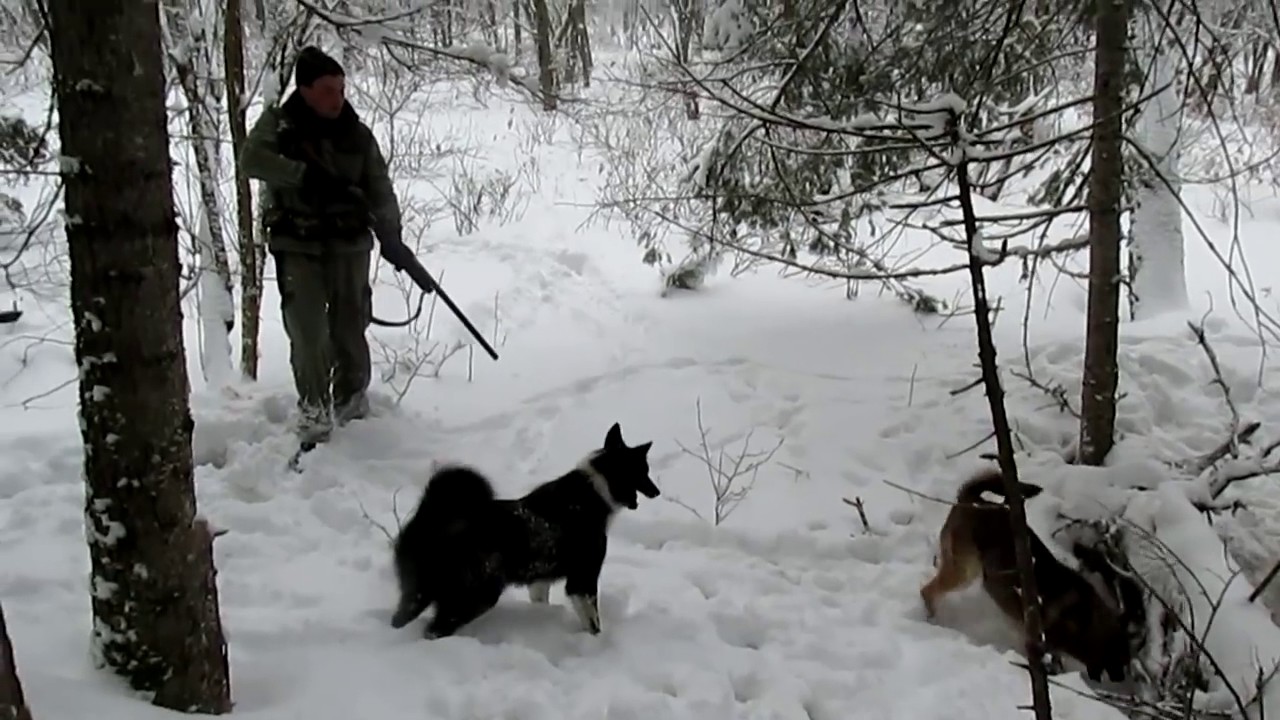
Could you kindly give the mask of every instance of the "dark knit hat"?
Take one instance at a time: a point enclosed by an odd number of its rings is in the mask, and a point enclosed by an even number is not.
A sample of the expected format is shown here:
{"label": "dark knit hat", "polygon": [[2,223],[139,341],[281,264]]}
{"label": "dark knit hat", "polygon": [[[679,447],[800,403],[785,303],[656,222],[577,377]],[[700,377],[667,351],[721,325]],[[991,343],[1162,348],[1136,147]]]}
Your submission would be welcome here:
{"label": "dark knit hat", "polygon": [[333,58],[314,46],[306,46],[300,52],[295,63],[295,85],[301,87],[308,87],[320,78],[328,76],[344,76],[345,74],[341,65]]}

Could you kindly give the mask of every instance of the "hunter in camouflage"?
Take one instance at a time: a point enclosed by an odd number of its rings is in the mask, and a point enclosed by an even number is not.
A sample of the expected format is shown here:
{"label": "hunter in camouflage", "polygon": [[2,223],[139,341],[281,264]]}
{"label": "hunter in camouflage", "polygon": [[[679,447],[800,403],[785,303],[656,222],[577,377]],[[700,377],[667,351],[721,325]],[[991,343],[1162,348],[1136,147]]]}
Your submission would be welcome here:
{"label": "hunter in camouflage", "polygon": [[315,47],[303,48],[295,64],[295,90],[280,107],[268,107],[252,129],[239,159],[243,172],[267,185],[262,212],[276,271],[284,325],[290,344],[291,364],[298,397],[298,434],[304,450],[328,439],[334,425],[363,417],[370,411],[367,393],[371,378],[371,358],[366,332],[372,317],[372,292],[369,279],[373,235],[378,238],[382,256],[398,271],[412,261],[412,254],[402,240],[401,210],[390,179],[387,163],[373,134],[345,100],[344,71],[338,62]]}

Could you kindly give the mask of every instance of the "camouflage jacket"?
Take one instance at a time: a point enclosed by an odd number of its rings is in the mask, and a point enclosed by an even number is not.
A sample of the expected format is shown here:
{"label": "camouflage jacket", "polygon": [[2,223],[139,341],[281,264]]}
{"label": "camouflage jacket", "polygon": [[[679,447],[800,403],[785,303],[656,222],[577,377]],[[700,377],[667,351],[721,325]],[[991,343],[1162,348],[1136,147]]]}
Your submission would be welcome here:
{"label": "camouflage jacket", "polygon": [[[337,120],[325,121],[315,115],[296,91],[279,107],[267,107],[251,130],[238,161],[244,174],[264,182],[266,189],[262,210],[271,250],[316,253],[327,251],[368,251],[373,248],[370,230],[383,243],[401,240],[401,210],[390,179],[387,163],[373,134],[348,103]],[[303,174],[308,160],[317,160],[363,195],[321,207],[311,203],[301,192]]]}

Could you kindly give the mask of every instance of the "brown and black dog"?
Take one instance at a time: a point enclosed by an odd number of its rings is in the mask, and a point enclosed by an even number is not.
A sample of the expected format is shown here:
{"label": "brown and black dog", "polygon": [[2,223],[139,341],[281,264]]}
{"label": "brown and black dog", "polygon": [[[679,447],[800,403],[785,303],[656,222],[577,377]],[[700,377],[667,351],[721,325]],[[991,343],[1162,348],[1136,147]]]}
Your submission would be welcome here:
{"label": "brown and black dog", "polygon": [[[939,597],[967,587],[981,575],[984,590],[1011,621],[1021,628],[1023,620],[1021,587],[1007,505],[982,499],[983,492],[1005,497],[1002,473],[995,468],[980,472],[962,485],[939,534],[940,548],[935,575],[920,590],[928,618],[933,618]],[[1105,595],[1080,572],[1062,563],[1034,532],[1030,532],[1035,578],[1043,609],[1042,616],[1048,650],[1068,654],[1085,665],[1089,679],[1100,681],[1104,671],[1115,681],[1124,680],[1133,655],[1132,622],[1126,614],[1122,600]],[[1043,488],[1032,484],[1019,483],[1026,499],[1039,494]],[[1086,572],[1102,571],[1092,562],[1086,564]]]}

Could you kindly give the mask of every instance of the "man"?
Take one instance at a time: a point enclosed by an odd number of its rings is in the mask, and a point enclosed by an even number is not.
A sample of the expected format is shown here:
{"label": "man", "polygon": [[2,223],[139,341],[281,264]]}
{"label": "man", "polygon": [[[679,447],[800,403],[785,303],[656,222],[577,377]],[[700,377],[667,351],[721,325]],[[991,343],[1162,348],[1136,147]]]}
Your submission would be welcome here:
{"label": "man", "polygon": [[371,358],[366,332],[372,317],[372,291],[369,278],[373,235],[377,236],[383,257],[399,272],[414,260],[402,239],[401,213],[385,159],[373,134],[344,99],[345,75],[340,63],[311,45],[302,50],[295,63],[295,89],[280,107],[268,107],[252,129],[239,159],[243,172],[267,185],[262,211],[270,250],[274,257],[284,325],[290,344],[291,365],[298,396],[298,434],[304,451],[328,439],[334,425],[364,417],[369,411],[367,391],[371,378]]}

